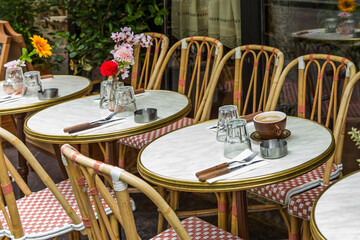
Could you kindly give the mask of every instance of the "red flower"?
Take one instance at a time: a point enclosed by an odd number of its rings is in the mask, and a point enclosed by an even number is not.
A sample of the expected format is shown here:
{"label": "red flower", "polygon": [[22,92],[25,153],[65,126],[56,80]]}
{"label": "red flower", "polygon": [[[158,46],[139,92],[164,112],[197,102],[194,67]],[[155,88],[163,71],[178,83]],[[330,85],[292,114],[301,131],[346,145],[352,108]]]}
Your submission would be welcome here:
{"label": "red flower", "polygon": [[104,76],[112,76],[116,74],[118,70],[119,67],[117,63],[113,61],[107,61],[103,63],[100,68],[100,73]]}

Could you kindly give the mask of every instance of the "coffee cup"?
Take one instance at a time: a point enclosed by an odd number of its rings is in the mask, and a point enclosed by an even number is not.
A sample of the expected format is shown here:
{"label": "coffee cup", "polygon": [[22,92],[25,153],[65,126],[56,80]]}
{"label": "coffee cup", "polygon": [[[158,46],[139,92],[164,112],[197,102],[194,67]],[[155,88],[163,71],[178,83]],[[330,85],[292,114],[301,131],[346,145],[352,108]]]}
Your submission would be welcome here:
{"label": "coffee cup", "polygon": [[254,126],[256,130],[260,136],[260,138],[264,140],[273,139],[277,139],[281,138],[281,136],[286,126],[286,121],[287,117],[285,113],[278,111],[267,111],[269,112],[265,112],[258,114],[253,118]]}

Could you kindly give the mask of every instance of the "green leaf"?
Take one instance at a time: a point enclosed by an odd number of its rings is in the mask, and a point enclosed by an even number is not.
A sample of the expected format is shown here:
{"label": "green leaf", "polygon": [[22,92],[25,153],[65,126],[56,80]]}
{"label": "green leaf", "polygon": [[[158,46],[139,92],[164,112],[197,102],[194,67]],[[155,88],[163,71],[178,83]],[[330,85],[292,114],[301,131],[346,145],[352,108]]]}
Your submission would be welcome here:
{"label": "green leaf", "polygon": [[99,52],[95,54],[94,57],[94,58],[98,58],[102,57],[102,53],[100,52]]}
{"label": "green leaf", "polygon": [[162,25],[163,24],[163,20],[162,16],[158,15],[157,15],[154,20],[154,23],[157,25]]}
{"label": "green leaf", "polygon": [[77,54],[77,52],[71,52],[69,55],[70,58],[74,58]]}
{"label": "green leaf", "polygon": [[125,5],[125,9],[128,14],[131,15],[132,15],[133,11],[133,5],[129,3],[126,3]]}

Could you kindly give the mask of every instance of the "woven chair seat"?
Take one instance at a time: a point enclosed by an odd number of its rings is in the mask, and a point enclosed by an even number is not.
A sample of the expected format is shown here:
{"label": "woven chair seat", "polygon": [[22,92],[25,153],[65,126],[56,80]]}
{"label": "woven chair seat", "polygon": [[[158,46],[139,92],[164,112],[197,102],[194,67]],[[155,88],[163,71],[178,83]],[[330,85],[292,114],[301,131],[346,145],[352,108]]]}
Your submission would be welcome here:
{"label": "woven chair seat", "polygon": [[319,195],[323,192],[324,189],[332,183],[332,181],[330,184],[326,184],[302,193],[295,196],[290,199],[288,206],[288,213],[293,216],[306,220],[310,220],[311,212],[313,204],[314,206],[315,201]]}
{"label": "woven chair seat", "polygon": [[[25,197],[17,200],[17,204],[24,232],[24,239],[46,239],[70,232],[74,230],[79,231],[84,229],[84,224],[74,225],[58,201],[48,188],[42,190]],[[78,206],[69,180],[64,181],[56,184],[58,188],[64,196],[79,217],[81,217],[79,208]],[[7,223],[4,218],[4,214],[0,214],[0,220],[3,228],[0,232],[0,236],[6,236],[11,239],[15,239],[13,235],[11,234]],[[108,215],[112,212],[103,199],[101,198],[105,210]],[[133,200],[131,199],[132,208],[134,209],[135,205]],[[109,191],[113,196],[113,190]]]}
{"label": "woven chair seat", "polygon": [[[284,205],[288,204],[291,197],[295,195],[321,185],[323,175],[326,167],[326,163],[317,168],[305,174],[295,178],[282,182],[274,184],[261,187],[254,188],[250,190],[252,192],[265,198],[269,199],[278,203]],[[335,164],[333,164],[331,173],[330,180],[336,179],[340,173],[340,168]]]}
{"label": "woven chair seat", "polygon": [[[189,217],[181,222],[191,238],[195,240],[204,239],[227,239],[231,240],[240,239],[242,238],[232,235],[232,234],[221,229],[196,217]],[[150,239],[153,240],[160,240],[164,239],[171,240],[178,240],[180,239],[172,228],[170,228]]]}
{"label": "woven chair seat", "polygon": [[146,144],[159,137],[165,134],[175,130],[192,124],[193,123],[193,119],[185,117],[178,121],[167,126],[159,129],[142,134],[137,135],[124,138],[122,138],[118,141],[121,143],[134,148],[139,149],[143,148]]}

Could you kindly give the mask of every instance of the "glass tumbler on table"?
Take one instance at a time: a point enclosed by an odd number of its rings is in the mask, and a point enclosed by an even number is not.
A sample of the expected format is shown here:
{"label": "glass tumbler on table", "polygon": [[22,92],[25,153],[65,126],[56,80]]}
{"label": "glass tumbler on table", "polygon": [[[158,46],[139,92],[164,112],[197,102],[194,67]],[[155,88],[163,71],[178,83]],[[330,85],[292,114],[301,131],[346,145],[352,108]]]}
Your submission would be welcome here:
{"label": "glass tumbler on table", "polygon": [[42,90],[42,85],[39,71],[30,71],[24,73],[24,82],[26,89],[26,95],[35,96],[37,96],[38,92]]}
{"label": "glass tumbler on table", "polygon": [[120,87],[116,90],[115,99],[115,107],[114,111],[120,116],[129,116],[133,114],[133,112],[137,110],[136,105],[136,101],[133,87],[131,86],[122,86],[124,87]]}
{"label": "glass tumbler on table", "polygon": [[217,141],[224,142],[225,140],[226,135],[226,131],[227,123],[232,119],[236,119],[240,116],[238,116],[238,111],[237,106],[233,105],[224,105],[226,106],[222,106],[219,108],[218,117],[217,129],[217,133],[216,137]]}
{"label": "glass tumbler on table", "polygon": [[114,81],[111,79],[107,80],[105,80],[101,82],[100,89],[100,100],[99,107],[103,109],[104,109],[108,108],[110,111],[114,111],[115,97],[117,87],[118,88],[124,86],[123,82],[119,81]]}
{"label": "glass tumbler on table", "polygon": [[240,153],[246,149],[250,149],[251,151],[251,144],[249,136],[246,125],[246,120],[242,119],[233,119],[228,122],[226,130],[226,137],[224,145],[224,156],[228,158],[233,158],[240,154]]}

